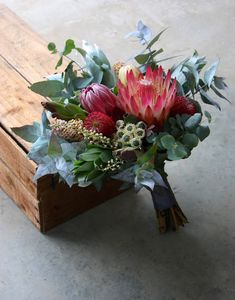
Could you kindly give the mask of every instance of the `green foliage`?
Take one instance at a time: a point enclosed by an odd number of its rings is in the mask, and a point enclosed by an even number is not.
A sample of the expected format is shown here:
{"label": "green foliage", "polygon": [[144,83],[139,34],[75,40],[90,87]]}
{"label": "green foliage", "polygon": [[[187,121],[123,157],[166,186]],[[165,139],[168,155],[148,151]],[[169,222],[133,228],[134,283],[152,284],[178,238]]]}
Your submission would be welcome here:
{"label": "green foliage", "polygon": [[203,116],[199,113],[197,113],[187,119],[185,123],[184,124],[185,128],[190,130],[194,129],[200,124],[202,117]]}
{"label": "green foliage", "polygon": [[164,32],[168,29],[166,28],[164,29],[153,38],[148,44],[146,48],[148,49],[152,49],[151,48],[159,39],[163,33]]}
{"label": "green foliage", "polygon": [[168,134],[166,135],[165,135],[160,139],[161,143],[165,149],[169,150],[174,147],[174,146],[176,142],[174,137]]}
{"label": "green foliage", "polygon": [[51,112],[53,117],[56,117],[65,120],[78,119],[82,119],[82,120],[86,117],[87,113],[78,105],[72,103],[62,104],[64,103],[52,102],[43,102],[42,104],[46,110],[50,111]]}
{"label": "green foliage", "polygon": [[109,149],[105,149],[99,146],[93,145],[89,145],[84,152],[79,155],[79,159],[74,161],[74,167],[73,172],[77,179],[79,185],[84,186],[88,185],[92,183],[96,185],[97,188],[100,188],[103,179],[105,174],[102,170],[113,158],[112,151]]}
{"label": "green foliage", "polygon": [[51,156],[57,156],[61,155],[63,151],[62,152],[62,148],[56,135],[52,133],[49,140],[48,147],[48,155]]}
{"label": "green foliage", "polygon": [[171,68],[172,78],[176,78],[177,82],[178,94],[185,95],[193,99],[198,92],[202,101],[207,104],[213,105],[220,109],[220,106],[207,91],[212,90],[216,95],[222,99],[229,101],[224,95],[219,92],[217,88],[223,89],[227,86],[224,81],[224,77],[218,77],[215,75],[217,70],[218,65],[218,61],[214,62],[205,72],[203,77],[201,77],[201,70],[205,67],[207,63],[204,57],[200,57],[196,51],[195,51],[192,57],[186,59],[181,62],[177,65],[175,65]]}
{"label": "green foliage", "polygon": [[208,126],[203,126],[201,125],[196,128],[196,133],[200,140],[201,141],[202,141],[210,134],[210,130]]}
{"label": "green foliage", "polygon": [[29,87],[32,91],[45,97],[57,97],[61,95],[61,93],[65,87],[63,83],[63,82],[56,80],[47,80],[49,81],[45,81],[37,82],[33,84]]}
{"label": "green foliage", "polygon": [[214,62],[205,72],[204,75],[204,79],[205,83],[209,86],[207,87],[210,87],[214,77],[216,73],[219,62],[220,61],[218,61]]}
{"label": "green foliage", "polygon": [[32,125],[25,125],[21,127],[14,127],[10,129],[17,135],[20,136],[20,137],[28,142],[33,143],[38,139],[41,133],[40,124],[34,121]]}

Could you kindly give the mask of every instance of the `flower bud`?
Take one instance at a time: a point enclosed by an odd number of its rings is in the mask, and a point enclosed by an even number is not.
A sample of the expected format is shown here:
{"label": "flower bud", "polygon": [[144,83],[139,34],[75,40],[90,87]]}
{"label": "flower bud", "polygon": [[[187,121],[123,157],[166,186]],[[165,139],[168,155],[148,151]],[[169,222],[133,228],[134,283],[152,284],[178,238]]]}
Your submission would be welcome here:
{"label": "flower bud", "polygon": [[117,108],[117,101],[116,99],[117,97],[109,88],[102,84],[93,83],[82,91],[80,95],[80,100],[82,105],[88,113],[95,112],[100,112],[108,115],[111,116],[116,108]]}
{"label": "flower bud", "polygon": [[127,72],[128,72],[132,71],[135,78],[137,78],[139,76],[140,72],[138,68],[132,65],[128,65],[121,67],[119,71],[119,79],[124,86],[128,85],[127,84],[127,80],[126,78]]}

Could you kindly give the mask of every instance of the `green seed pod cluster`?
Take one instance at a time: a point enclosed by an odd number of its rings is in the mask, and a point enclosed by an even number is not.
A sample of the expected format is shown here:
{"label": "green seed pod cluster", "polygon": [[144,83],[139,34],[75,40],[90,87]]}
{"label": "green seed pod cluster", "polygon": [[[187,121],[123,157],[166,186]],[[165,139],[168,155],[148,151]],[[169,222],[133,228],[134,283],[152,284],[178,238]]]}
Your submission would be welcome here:
{"label": "green seed pod cluster", "polygon": [[117,120],[116,125],[117,131],[115,135],[115,147],[119,149],[126,148],[131,148],[136,149],[141,148],[142,144],[142,141],[145,136],[145,131],[147,127],[145,123],[141,121],[136,124],[132,124],[132,123],[125,124],[123,120]]}

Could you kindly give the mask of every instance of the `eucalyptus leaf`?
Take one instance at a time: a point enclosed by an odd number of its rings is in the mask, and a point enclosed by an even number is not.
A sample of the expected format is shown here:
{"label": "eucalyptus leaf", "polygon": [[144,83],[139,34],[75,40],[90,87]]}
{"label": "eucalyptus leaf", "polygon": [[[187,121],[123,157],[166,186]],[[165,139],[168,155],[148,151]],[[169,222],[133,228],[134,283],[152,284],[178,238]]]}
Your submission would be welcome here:
{"label": "eucalyptus leaf", "polygon": [[52,53],[56,53],[56,47],[55,43],[51,42],[50,42],[47,47],[48,47],[48,50],[54,52]]}
{"label": "eucalyptus leaf", "polygon": [[34,121],[32,125],[25,125],[21,127],[14,127],[10,129],[17,135],[28,142],[33,143],[38,139],[41,134],[40,124]]}
{"label": "eucalyptus leaf", "polygon": [[74,82],[75,85],[77,89],[81,89],[85,88],[92,82],[94,78],[92,77],[77,77]]}
{"label": "eucalyptus leaf", "polygon": [[29,87],[32,91],[45,97],[56,97],[61,94],[61,93],[64,88],[64,86],[63,82],[56,80],[47,80],[49,81],[45,81],[37,82],[33,84]]}
{"label": "eucalyptus leaf", "polygon": [[146,50],[148,48],[149,49],[158,41],[163,32],[164,32],[168,29],[166,28],[164,29],[153,38],[148,44]]}
{"label": "eucalyptus leaf", "polygon": [[40,178],[46,175],[51,174],[56,174],[57,172],[56,166],[54,161],[52,160],[51,160],[41,164],[40,163],[33,178],[34,183],[35,182]]}
{"label": "eucalyptus leaf", "polygon": [[197,146],[199,141],[198,136],[194,134],[190,133],[186,133],[183,137],[182,141],[184,145],[186,145],[191,149]]}
{"label": "eucalyptus leaf", "polygon": [[216,107],[220,110],[221,110],[221,108],[219,104],[215,101],[214,101],[210,95],[206,93],[203,89],[200,89],[200,94],[201,98],[204,103],[212,105]]}
{"label": "eucalyptus leaf", "polygon": [[187,153],[185,146],[184,148],[184,145],[179,142],[176,142],[173,147],[167,150],[167,155],[168,159],[173,160],[178,160],[184,158],[188,155],[188,151]]}
{"label": "eucalyptus leaf", "polygon": [[61,56],[56,65],[55,68],[56,69],[62,65],[63,61],[63,56]]}
{"label": "eucalyptus leaf", "polygon": [[161,143],[165,149],[170,149],[174,146],[176,141],[175,142],[175,138],[171,135],[168,135],[170,134],[164,136],[160,139]]}
{"label": "eucalyptus leaf", "polygon": [[219,92],[213,84],[211,84],[211,88],[215,93],[216,95],[225,100],[229,102],[230,104],[231,102],[231,101],[227,99],[224,95]]}
{"label": "eucalyptus leaf", "polygon": [[195,114],[188,119],[187,120],[184,124],[184,125],[186,129],[190,129],[191,130],[195,128],[200,124],[202,117],[203,116],[199,113],[197,113]]}
{"label": "eucalyptus leaf", "polygon": [[217,69],[219,62],[220,61],[217,61],[213,63],[205,72],[204,76],[204,80],[209,87],[210,87],[213,79],[217,70]]}
{"label": "eucalyptus leaf", "polygon": [[51,156],[60,156],[62,153],[62,148],[56,135],[52,132],[49,142],[48,147],[48,155]]}
{"label": "eucalyptus leaf", "polygon": [[214,76],[214,82],[215,86],[219,89],[223,89],[222,90],[227,88],[227,85],[224,80],[226,79],[223,77]]}
{"label": "eucalyptus leaf", "polygon": [[210,130],[208,126],[203,126],[201,125],[197,127],[196,132],[197,136],[199,137],[200,141],[202,141],[210,134]]}
{"label": "eucalyptus leaf", "polygon": [[118,180],[127,182],[133,184],[135,182],[135,178],[136,174],[135,175],[136,166],[133,166],[129,167],[129,168],[122,171],[110,177],[117,180]]}
{"label": "eucalyptus leaf", "polygon": [[71,53],[72,50],[75,49],[76,46],[75,45],[74,41],[72,39],[68,39],[67,41],[66,39],[65,45],[64,52],[63,50],[63,55],[65,56]]}
{"label": "eucalyptus leaf", "polygon": [[140,54],[136,56],[135,55],[135,60],[140,64],[145,64],[154,54],[155,52],[156,54],[156,50],[154,50],[150,52],[145,54]]}
{"label": "eucalyptus leaf", "polygon": [[211,123],[212,118],[211,114],[207,111],[204,112],[204,113],[206,117],[207,118],[209,123]]}

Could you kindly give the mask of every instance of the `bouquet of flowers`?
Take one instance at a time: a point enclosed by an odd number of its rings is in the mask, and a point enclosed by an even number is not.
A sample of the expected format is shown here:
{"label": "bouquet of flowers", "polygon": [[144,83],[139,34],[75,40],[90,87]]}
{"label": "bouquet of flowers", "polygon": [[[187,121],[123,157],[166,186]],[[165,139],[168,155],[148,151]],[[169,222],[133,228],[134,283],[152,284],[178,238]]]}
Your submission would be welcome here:
{"label": "bouquet of flowers", "polygon": [[[223,77],[216,76],[218,60],[202,72],[207,63],[204,56],[199,56],[196,50],[192,56],[172,66],[169,70],[165,70],[162,64],[165,60],[173,58],[158,59],[159,55],[163,52],[162,48],[155,48],[164,30],[153,37],[150,29],[139,20],[136,31],[129,33],[128,37],[137,38],[144,48],[140,53],[133,56],[127,63],[119,62],[112,66],[106,56],[99,47],[91,45],[83,40],[82,47],[78,47],[72,39],[67,40],[63,51],[59,52],[54,43],[49,43],[48,48],[52,53],[60,53],[60,58],[55,68],[62,65],[64,60],[69,63],[63,73],[56,73],[48,77],[46,81],[37,82],[29,86],[31,90],[47,98],[42,104],[43,108],[41,123],[35,123],[18,128],[11,128],[15,133],[33,144],[28,156],[38,164],[34,180],[49,174],[56,174],[70,186],[75,184],[84,187],[94,184],[98,191],[105,180],[112,178],[123,182],[122,190],[134,185],[137,192],[145,187],[151,194],[159,225],[159,230],[163,233],[170,229],[176,230],[188,222],[177,201],[167,179],[167,174],[165,170],[165,162],[188,158],[195,147],[209,135],[210,131],[208,125],[212,119],[209,111],[204,111],[202,103],[213,105],[220,110],[220,105],[215,101],[213,95],[226,100],[228,99],[220,92],[227,87]],[[84,61],[82,65],[78,62],[67,57],[72,52],[79,53]]]}

